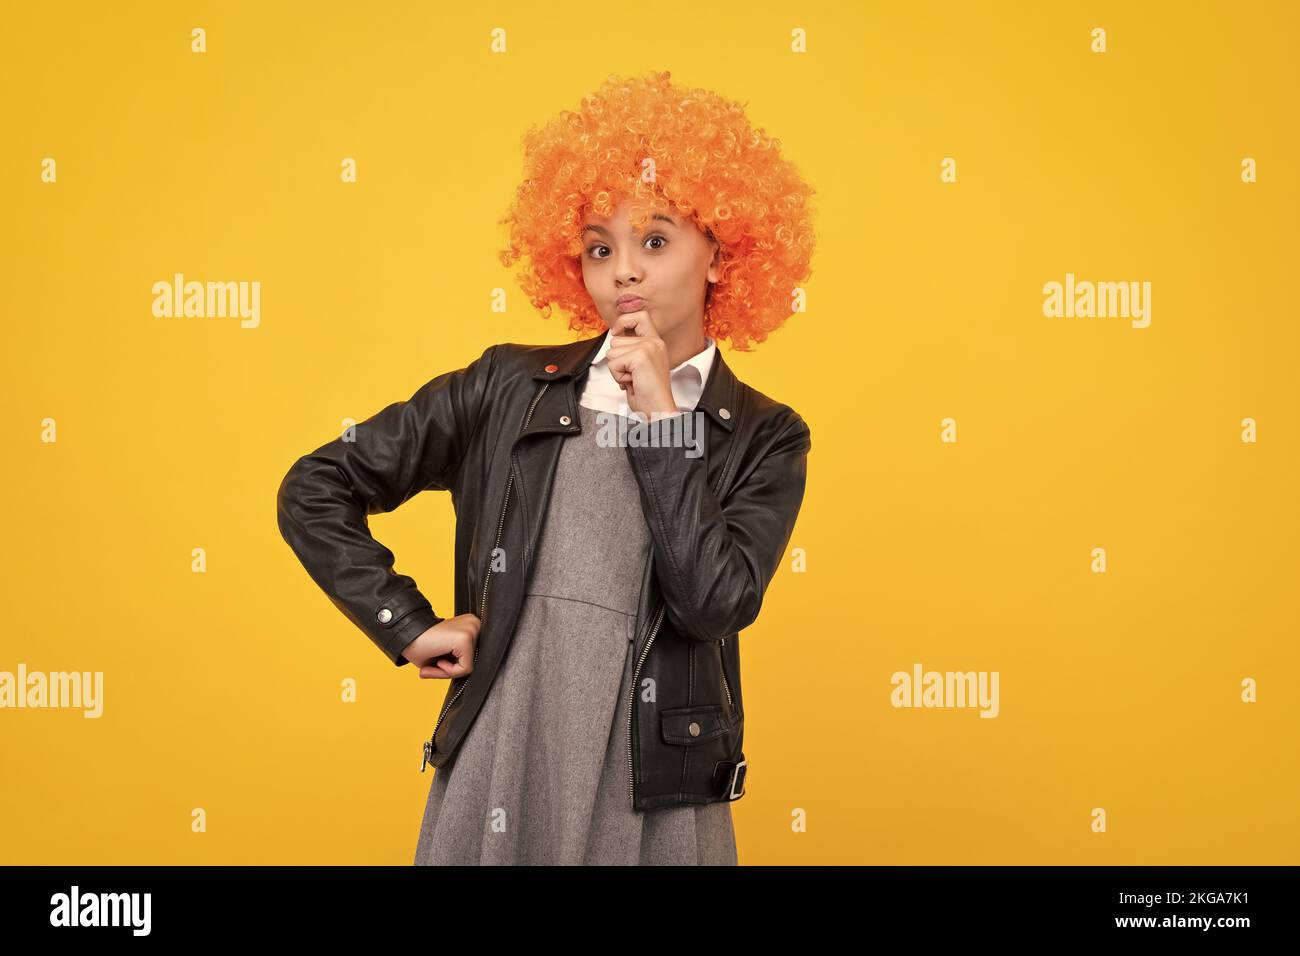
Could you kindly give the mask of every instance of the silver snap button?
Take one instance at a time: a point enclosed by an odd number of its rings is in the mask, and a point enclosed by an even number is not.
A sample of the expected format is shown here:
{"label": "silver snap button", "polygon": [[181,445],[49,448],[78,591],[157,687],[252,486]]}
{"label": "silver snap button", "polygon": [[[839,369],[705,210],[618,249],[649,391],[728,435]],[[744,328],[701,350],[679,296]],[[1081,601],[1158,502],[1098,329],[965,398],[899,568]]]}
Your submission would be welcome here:
{"label": "silver snap button", "polygon": [[386,608],[381,608],[376,616],[381,623],[388,623],[392,618],[392,613],[390,609]]}
{"label": "silver snap button", "polygon": [[719,415],[724,419],[730,419],[731,415],[730,411],[726,408],[719,408]]}
{"label": "silver snap button", "polygon": [[561,416],[560,421],[561,425],[569,425],[571,422],[571,417],[567,416]]}
{"label": "silver snap button", "polygon": [[696,722],[691,722],[688,726],[688,731],[692,737],[699,736],[701,730],[700,725]]}

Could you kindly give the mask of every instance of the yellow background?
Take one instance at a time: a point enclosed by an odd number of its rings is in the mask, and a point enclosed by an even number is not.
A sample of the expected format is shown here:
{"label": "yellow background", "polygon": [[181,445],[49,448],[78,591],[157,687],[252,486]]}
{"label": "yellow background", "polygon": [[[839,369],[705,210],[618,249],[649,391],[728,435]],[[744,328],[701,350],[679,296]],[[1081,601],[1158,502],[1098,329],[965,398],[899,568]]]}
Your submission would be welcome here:
{"label": "yellow background", "polygon": [[[817,188],[819,237],[808,307],[752,354],[724,353],[742,379],[802,412],[813,432],[808,495],[791,546],[807,549],[807,572],[780,571],[758,623],[742,635],[749,792],[734,807],[741,863],[1300,863],[1297,680],[1297,345],[1297,17],[1291,4],[798,3],[500,4],[480,10],[437,4],[269,3],[29,4],[8,12],[0,47],[4,272],[5,621],[0,670],[104,670],[105,716],[88,721],[76,710],[1,710],[0,863],[410,863],[431,775],[416,770],[447,685],[395,667],[324,598],[278,535],[276,487],[293,460],[496,342],[572,342],[561,316],[542,321],[497,260],[500,217],[520,174],[520,135],[616,74],[659,70],[743,102]],[[451,606],[453,515],[448,497],[426,493],[370,525],[440,611]],[[891,673],[925,669],[999,671],[1002,714],[891,708]],[[1152,282],[1152,322],[1044,318],[1041,286],[1069,272],[1081,279]],[[151,285],[178,272],[198,281],[260,281],[262,320],[153,318]],[[508,53],[489,52],[491,28],[507,30]],[[939,182],[942,157],[957,159],[958,182]],[[509,312],[489,311],[493,288],[509,290]],[[1107,548],[1108,573],[1090,572],[1092,548]],[[358,184],[339,182],[346,156],[358,159]],[[808,53],[790,53],[791,29],[808,31]],[[1242,157],[1258,160],[1258,183],[1240,181]],[[359,702],[340,703],[340,681],[359,682]],[[207,549],[207,573],[191,573],[191,548]],[[1258,421],[1258,444],[1239,440],[1244,417]],[[207,29],[207,53],[189,51],[193,27]],[[44,417],[57,419],[58,443],[39,441]],[[42,158],[57,160],[57,184],[40,182]],[[1239,700],[1246,677],[1259,681],[1258,704]],[[1089,51],[1095,26],[1107,29],[1108,52]],[[956,419],[958,442],[940,442],[940,421]],[[207,810],[207,832],[190,832],[193,808]]]}

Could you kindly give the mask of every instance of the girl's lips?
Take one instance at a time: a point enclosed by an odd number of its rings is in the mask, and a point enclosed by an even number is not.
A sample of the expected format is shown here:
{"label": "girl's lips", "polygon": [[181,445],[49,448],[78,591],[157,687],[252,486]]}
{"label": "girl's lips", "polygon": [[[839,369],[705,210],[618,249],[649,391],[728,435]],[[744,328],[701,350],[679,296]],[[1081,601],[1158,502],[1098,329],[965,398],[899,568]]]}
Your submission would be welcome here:
{"label": "girl's lips", "polygon": [[616,303],[618,311],[623,314],[639,311],[643,308],[644,300],[639,298],[634,298],[621,300]]}

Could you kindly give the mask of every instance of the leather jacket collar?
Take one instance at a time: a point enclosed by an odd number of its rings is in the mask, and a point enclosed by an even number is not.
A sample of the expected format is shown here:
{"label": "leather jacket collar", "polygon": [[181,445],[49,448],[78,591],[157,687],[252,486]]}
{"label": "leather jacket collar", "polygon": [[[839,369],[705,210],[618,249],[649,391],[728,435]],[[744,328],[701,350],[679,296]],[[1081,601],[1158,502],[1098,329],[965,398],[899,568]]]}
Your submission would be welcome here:
{"label": "leather jacket collar", "polygon": [[[558,381],[570,378],[573,389],[573,405],[575,410],[580,396],[580,384],[603,340],[603,333],[590,339],[586,339],[572,345],[560,347],[550,355],[544,356],[533,376],[536,381]],[[739,382],[723,358],[722,350],[718,349],[696,409],[708,412],[712,421],[729,433],[735,429],[730,410],[737,406],[736,395]],[[539,424],[537,429],[546,430]]]}

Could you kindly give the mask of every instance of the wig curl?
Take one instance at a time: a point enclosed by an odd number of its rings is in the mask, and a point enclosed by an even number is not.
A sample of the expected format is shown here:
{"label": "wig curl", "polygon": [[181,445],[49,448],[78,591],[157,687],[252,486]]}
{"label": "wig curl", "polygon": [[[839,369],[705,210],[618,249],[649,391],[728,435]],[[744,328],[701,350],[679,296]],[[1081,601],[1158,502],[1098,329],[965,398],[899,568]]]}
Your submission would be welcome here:
{"label": "wig curl", "polygon": [[532,303],[548,319],[553,305],[568,313],[573,331],[602,331],[606,327],[586,289],[582,278],[583,230],[589,213],[608,217],[624,199],[630,200],[629,219],[640,232],[655,211],[686,216],[719,244],[718,281],[710,285],[705,304],[704,333],[741,351],[749,351],[751,341],[761,343],[792,314],[792,295],[809,274],[814,237],[809,199],[814,193],[793,164],[780,156],[780,141],[753,127],[744,114],[744,106],[706,90],[673,87],[668,70],[633,79],[607,78],[598,91],[583,98],[577,111],[565,110],[541,128],[532,125],[523,138],[525,176],[501,225],[509,225],[509,245],[499,253],[505,267],[527,256],[518,281]]}

